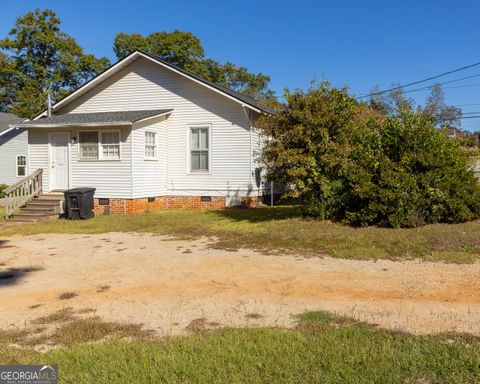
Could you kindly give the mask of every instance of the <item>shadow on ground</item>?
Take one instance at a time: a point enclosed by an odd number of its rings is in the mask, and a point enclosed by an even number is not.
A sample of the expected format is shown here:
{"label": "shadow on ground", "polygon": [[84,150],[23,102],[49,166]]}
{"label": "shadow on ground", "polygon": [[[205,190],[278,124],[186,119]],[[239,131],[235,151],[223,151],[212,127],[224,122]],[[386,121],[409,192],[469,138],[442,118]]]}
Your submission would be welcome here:
{"label": "shadow on ground", "polygon": [[8,245],[9,240],[0,240],[0,248],[11,248],[15,246]]}
{"label": "shadow on ground", "polygon": [[238,221],[261,222],[276,220],[281,220],[301,217],[301,211],[299,206],[294,205],[290,206],[282,206],[271,208],[248,208],[250,209],[235,208],[213,211],[211,213],[219,216]]}
{"label": "shadow on ground", "polygon": [[8,286],[16,284],[29,273],[34,271],[29,268],[9,268],[9,269],[2,271],[0,271],[0,288],[6,286]]}

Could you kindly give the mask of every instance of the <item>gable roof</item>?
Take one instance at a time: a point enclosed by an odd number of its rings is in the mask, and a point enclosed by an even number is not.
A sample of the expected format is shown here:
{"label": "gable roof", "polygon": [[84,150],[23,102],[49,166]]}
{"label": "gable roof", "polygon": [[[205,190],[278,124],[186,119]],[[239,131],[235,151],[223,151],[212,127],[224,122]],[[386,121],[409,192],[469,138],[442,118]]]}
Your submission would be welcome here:
{"label": "gable roof", "polygon": [[0,136],[15,128],[10,126],[12,124],[23,121],[24,119],[17,116],[13,114],[9,113],[0,112]]}
{"label": "gable roof", "polygon": [[[92,79],[81,86],[76,90],[56,103],[52,107],[52,112],[71,102],[111,76],[127,66],[136,60],[142,57],[156,64],[168,69],[210,89],[247,107],[258,112],[273,113],[270,108],[262,107],[257,100],[214,83],[200,77],[157,58],[143,52],[137,50],[119,61]],[[36,116],[34,120],[46,115],[46,111],[44,111]]]}
{"label": "gable roof", "polygon": [[41,127],[70,126],[97,126],[106,125],[110,126],[117,125],[132,125],[135,123],[148,119],[162,116],[171,113],[174,109],[157,109],[155,110],[146,110],[126,111],[110,112],[88,113],[81,113],[58,115],[42,118],[36,120],[28,121],[18,125],[18,127],[25,128]]}

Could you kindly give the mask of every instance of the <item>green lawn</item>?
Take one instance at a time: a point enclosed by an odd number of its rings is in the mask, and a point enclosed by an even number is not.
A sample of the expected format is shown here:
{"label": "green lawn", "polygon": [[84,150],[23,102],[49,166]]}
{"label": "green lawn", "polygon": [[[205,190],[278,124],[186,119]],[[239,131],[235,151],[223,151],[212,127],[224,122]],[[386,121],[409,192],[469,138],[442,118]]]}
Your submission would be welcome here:
{"label": "green lawn", "polygon": [[240,247],[248,247],[267,252],[296,252],[312,255],[328,255],[333,257],[357,259],[406,259],[419,258],[428,260],[461,263],[470,263],[480,258],[480,221],[458,224],[438,224],[412,229],[391,229],[371,227],[363,228],[355,228],[328,221],[305,220],[301,218],[298,207],[284,207],[253,209],[233,209],[203,212],[195,211],[166,211],[135,216],[101,216],[85,221],[72,221],[60,220],[10,227],[4,223],[0,235],[51,233],[102,233],[115,231],[126,232],[147,232],[193,238],[204,236],[215,238],[215,246],[227,249],[236,249]]}
{"label": "green lawn", "polygon": [[[24,351],[2,345],[0,340],[0,364],[58,364],[61,383],[269,383],[376,383],[380,384],[399,383],[480,383],[480,340],[472,336],[457,335],[415,336],[381,330],[322,312],[306,313],[296,329],[280,329],[250,328],[223,330],[196,334],[187,337],[153,338],[129,342],[116,338],[96,343],[74,343],[70,346],[52,350],[44,354]],[[91,337],[85,340],[94,341],[105,336],[98,332],[98,339]]]}

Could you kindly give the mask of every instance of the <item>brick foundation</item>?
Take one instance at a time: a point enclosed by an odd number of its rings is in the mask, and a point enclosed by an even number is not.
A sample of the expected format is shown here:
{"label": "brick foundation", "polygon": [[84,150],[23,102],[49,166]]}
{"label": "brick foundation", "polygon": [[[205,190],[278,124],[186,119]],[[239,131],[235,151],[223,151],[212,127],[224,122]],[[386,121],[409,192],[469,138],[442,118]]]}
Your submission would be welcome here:
{"label": "brick foundation", "polygon": [[[105,214],[120,215],[141,214],[147,212],[151,212],[169,209],[189,210],[190,209],[196,210],[221,209],[226,207],[226,201],[225,197],[211,197],[211,201],[201,201],[201,196],[188,197],[190,196],[160,196],[149,202],[149,198],[129,199],[94,199],[94,209],[95,215],[103,215]],[[242,204],[247,207],[251,207],[255,205],[256,198],[242,198]],[[99,204],[101,200],[108,200],[108,204]],[[102,202],[107,203],[107,201]]]}

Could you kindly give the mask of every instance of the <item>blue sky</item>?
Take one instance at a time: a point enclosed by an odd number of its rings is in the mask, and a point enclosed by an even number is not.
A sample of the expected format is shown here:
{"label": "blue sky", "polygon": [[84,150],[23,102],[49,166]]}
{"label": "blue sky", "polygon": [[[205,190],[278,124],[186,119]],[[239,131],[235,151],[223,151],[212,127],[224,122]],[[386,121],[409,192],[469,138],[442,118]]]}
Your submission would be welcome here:
{"label": "blue sky", "polygon": [[[0,10],[0,37],[6,36],[17,17],[37,7],[54,9],[61,19],[63,30],[77,39],[87,52],[115,59],[112,47],[113,37],[119,32],[148,34],[155,31],[179,29],[192,32],[201,39],[207,56],[223,62],[228,60],[247,67],[252,71],[270,74],[272,88],[280,95],[285,87],[292,89],[308,87],[311,81],[326,79],[336,86],[348,85],[354,94],[366,94],[375,84],[386,89],[393,82],[406,83],[480,61],[478,17],[480,13],[480,1],[404,1],[285,1],[281,0],[273,1],[164,1],[125,0],[109,1],[36,1],[22,0],[2,2]],[[480,111],[480,77],[444,85],[448,103],[462,106],[464,112]],[[479,66],[439,80],[448,81],[480,73]],[[480,129],[480,118],[463,121],[462,126],[468,129]],[[426,91],[409,94],[422,104],[426,95]]]}

